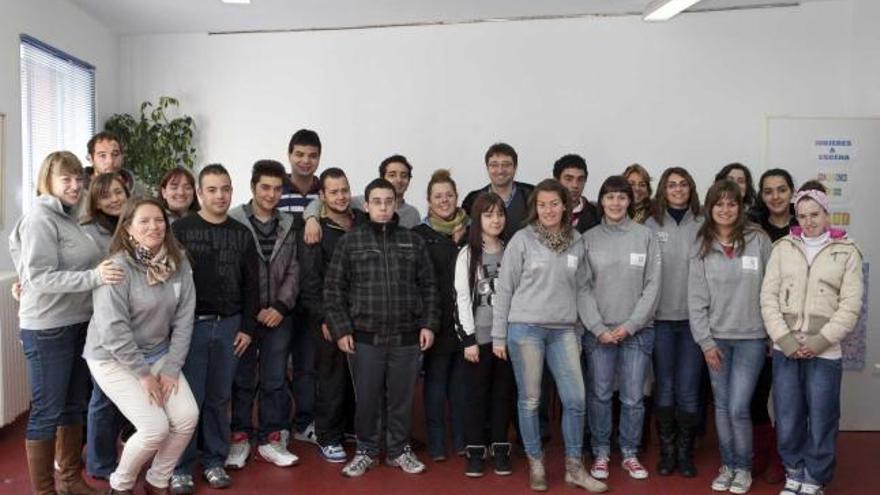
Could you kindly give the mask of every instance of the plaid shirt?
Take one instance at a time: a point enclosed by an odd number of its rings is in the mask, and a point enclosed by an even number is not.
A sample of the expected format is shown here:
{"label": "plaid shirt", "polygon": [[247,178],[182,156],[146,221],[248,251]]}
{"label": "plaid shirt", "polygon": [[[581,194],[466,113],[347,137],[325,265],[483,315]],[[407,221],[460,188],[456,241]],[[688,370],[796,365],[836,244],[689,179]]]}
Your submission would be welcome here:
{"label": "plaid shirt", "polygon": [[417,343],[420,329],[427,328],[437,332],[439,325],[439,310],[436,284],[432,265],[423,239],[410,230],[398,227],[396,218],[388,224],[366,223],[356,227],[339,241],[325,278],[324,292],[326,320],[334,340],[353,333],[356,341],[369,341],[376,345],[382,344],[403,345]]}

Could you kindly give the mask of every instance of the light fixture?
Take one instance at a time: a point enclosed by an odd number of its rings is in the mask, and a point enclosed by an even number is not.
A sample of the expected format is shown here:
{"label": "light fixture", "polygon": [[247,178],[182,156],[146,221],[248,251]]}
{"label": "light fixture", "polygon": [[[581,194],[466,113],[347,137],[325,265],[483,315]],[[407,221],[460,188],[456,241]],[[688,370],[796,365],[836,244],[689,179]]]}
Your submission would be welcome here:
{"label": "light fixture", "polygon": [[227,4],[250,4],[252,0],[221,0],[222,3]]}
{"label": "light fixture", "polygon": [[665,21],[670,19],[686,9],[701,1],[699,0],[654,0],[645,7],[643,20],[648,21]]}

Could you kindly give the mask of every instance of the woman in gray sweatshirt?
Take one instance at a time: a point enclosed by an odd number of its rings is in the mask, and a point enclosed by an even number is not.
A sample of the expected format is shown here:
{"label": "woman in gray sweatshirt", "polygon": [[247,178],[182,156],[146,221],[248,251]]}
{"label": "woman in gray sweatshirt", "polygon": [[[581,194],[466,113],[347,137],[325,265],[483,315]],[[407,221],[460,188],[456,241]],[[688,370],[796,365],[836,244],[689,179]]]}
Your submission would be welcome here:
{"label": "woman in gray sweatshirt", "polygon": [[580,361],[579,320],[594,322],[599,318],[589,285],[590,271],[583,243],[571,224],[571,198],[566,189],[556,180],[547,179],[537,185],[528,202],[528,225],[515,234],[504,251],[497,283],[492,326],[493,353],[503,359],[509,357],[513,366],[518,392],[518,407],[520,431],[528,458],[530,485],[533,490],[544,491],[547,487],[537,413],[541,395],[541,381],[545,360],[555,380],[563,406],[562,429],[565,446],[566,482],[596,492],[607,490],[607,485],[589,476],[582,462],[582,449],[585,406],[585,393]]}
{"label": "woman in gray sweatshirt", "polygon": [[692,336],[702,350],[709,369],[714,398],[716,426],[722,463],[719,474],[712,482],[712,490],[741,494],[749,491],[751,484],[752,444],[752,426],[750,416],[750,402],[767,350],[767,339],[760,308],[760,293],[765,266],[769,257],[771,242],[759,226],[747,220],[740,188],[732,181],[724,179],[714,184],[708,191],[704,209],[707,218],[698,232],[697,239],[691,251],[688,287],[688,305]]}
{"label": "woman in gray sweatshirt", "polygon": [[[42,163],[38,176],[37,198],[33,206],[15,225],[9,239],[10,253],[21,284],[19,315],[21,331],[20,336],[26,359],[32,398],[26,433],[26,446],[30,479],[35,493],[55,493],[53,461],[57,454],[59,469],[58,492],[93,493],[81,476],[82,421],[85,416],[89,385],[89,372],[81,356],[87,328],[92,311],[91,290],[101,285],[117,283],[123,278],[122,271],[111,262],[98,263],[104,255],[93,240],[89,238],[75,220],[73,213],[82,195],[82,165],[74,154],[66,151],[51,152]],[[60,450],[56,454],[56,434]]]}
{"label": "woman in gray sweatshirt", "polygon": [[702,352],[692,337],[688,317],[688,294],[689,252],[696,239],[696,234],[703,221],[700,202],[695,182],[688,171],[680,167],[670,167],[660,177],[652,215],[645,224],[654,234],[660,248],[663,264],[659,300],[654,316],[655,338],[653,360],[655,381],[654,396],[654,408],[660,445],[660,459],[657,465],[657,473],[663,476],[671,475],[676,469],[683,477],[695,477],[697,473],[692,454],[698,419],[700,382],[705,366]]}
{"label": "woman in gray sweatshirt", "polygon": [[111,244],[110,259],[123,268],[126,277],[121,284],[100,287],[93,292],[93,303],[102,310],[94,315],[89,326],[84,354],[95,381],[137,430],[127,441],[116,469],[110,476],[110,485],[114,493],[130,493],[144,464],[153,457],[153,462],[146,475],[148,493],[159,493],[168,487],[171,475],[198,422],[198,407],[181,369],[189,349],[193,326],[196,297],[190,264],[169,228],[168,218],[159,201],[151,198],[137,198],[127,204]]}
{"label": "woman in gray sweatshirt", "polygon": [[609,475],[610,441],[612,425],[612,398],[615,382],[619,385],[621,405],[620,424],[620,446],[623,458],[622,466],[633,479],[645,479],[649,474],[637,459],[644,419],[643,390],[650,362],[654,339],[653,317],[658,299],[661,273],[661,258],[658,244],[651,231],[630,218],[633,202],[633,192],[629,183],[621,176],[610,176],[602,185],[599,192],[599,205],[602,216],[601,224],[583,234],[590,268],[592,288],[601,318],[593,321],[583,339],[585,357],[590,369],[589,425],[594,459],[591,474],[598,479],[607,479]]}

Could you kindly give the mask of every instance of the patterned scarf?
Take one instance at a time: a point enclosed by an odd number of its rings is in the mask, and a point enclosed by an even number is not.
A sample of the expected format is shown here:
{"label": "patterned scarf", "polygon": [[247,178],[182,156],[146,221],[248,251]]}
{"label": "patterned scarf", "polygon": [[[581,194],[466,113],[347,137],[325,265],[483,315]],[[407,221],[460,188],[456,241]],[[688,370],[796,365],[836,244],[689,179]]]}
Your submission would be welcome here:
{"label": "patterned scarf", "polygon": [[176,264],[168,257],[164,244],[161,248],[154,256],[149,249],[138,243],[135,239],[131,238],[131,242],[134,248],[134,254],[133,258],[135,262],[146,269],[147,275],[147,281],[150,286],[165,282],[176,270]]}
{"label": "patterned scarf", "polygon": [[556,253],[563,253],[570,247],[573,241],[573,229],[569,226],[564,226],[557,232],[550,232],[539,222],[535,222],[534,227],[540,242],[547,248]]}
{"label": "patterned scarf", "polygon": [[450,236],[457,230],[468,224],[469,218],[462,208],[458,208],[454,216],[449,220],[442,219],[441,217],[434,215],[429,209],[429,214],[426,221],[435,231]]}

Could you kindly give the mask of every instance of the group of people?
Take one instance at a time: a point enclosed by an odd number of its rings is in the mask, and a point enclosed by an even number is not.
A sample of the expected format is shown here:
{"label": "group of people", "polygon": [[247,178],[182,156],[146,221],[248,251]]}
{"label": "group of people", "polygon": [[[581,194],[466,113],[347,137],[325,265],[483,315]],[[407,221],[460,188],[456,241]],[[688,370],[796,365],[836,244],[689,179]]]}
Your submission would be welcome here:
{"label": "group of people", "polygon": [[[645,391],[653,368],[652,400],[660,451],[656,474],[696,477],[692,445],[705,415],[704,374],[711,386],[722,463],[711,489],[747,494],[755,472],[784,467],[782,495],[819,495],[832,478],[840,411],[841,341],[854,327],[861,310],[863,287],[860,251],[844,231],[831,227],[828,198],[821,183],[810,181],[797,190],[785,169],[767,170],[755,190],[749,169],[738,163],[723,168],[701,202],[692,174],[680,166],[663,170],[652,198],[652,177],[638,164],[604,180],[595,205],[582,196],[589,172],[582,156],[566,154],[553,165],[552,176],[534,186],[515,180],[519,157],[511,145],[496,142],[484,155],[489,184],[460,198],[449,171],[434,171],[426,190],[426,216],[404,200],[414,167],[396,154],[380,162],[379,175],[355,198],[344,170],[332,167],[317,174],[322,145],[315,131],[301,129],[289,141],[290,174],[277,160],[258,160],[251,169],[251,199],[233,208],[231,176],[221,164],[206,165],[196,177],[183,167],[168,171],[154,196],[124,167],[121,142],[106,132],[88,142],[89,169],[68,151],[51,152],[40,168],[36,202],[12,230],[9,247],[19,278],[21,336],[33,396],[25,442],[34,493],[97,494],[82,478],[82,444],[86,444],[86,472],[109,481],[111,493],[131,494],[141,469],[152,460],[144,481],[147,494],[193,493],[196,460],[209,487],[230,487],[229,469],[242,469],[253,455],[283,468],[299,463],[290,438],[316,444],[323,459],[344,464],[342,475],[359,478],[380,462],[415,475],[427,469],[412,449],[412,413],[418,377],[422,374],[428,454],[437,463],[454,453],[466,456],[465,476],[482,477],[488,460],[498,476],[513,473],[511,425],[527,457],[530,488],[548,490],[543,447],[547,427],[542,417],[554,386],[561,401],[566,483],[594,492],[608,490],[616,390],[621,404],[617,428],[622,470],[636,480],[650,476],[639,458],[646,415]],[[767,410],[771,392],[774,398],[775,429]],[[350,439],[357,443],[352,456],[344,446]]]}

